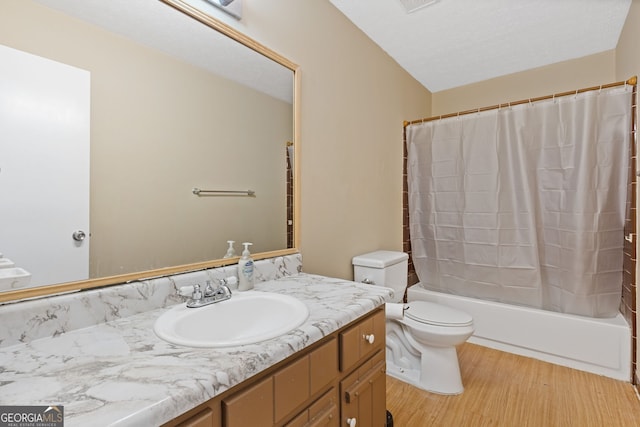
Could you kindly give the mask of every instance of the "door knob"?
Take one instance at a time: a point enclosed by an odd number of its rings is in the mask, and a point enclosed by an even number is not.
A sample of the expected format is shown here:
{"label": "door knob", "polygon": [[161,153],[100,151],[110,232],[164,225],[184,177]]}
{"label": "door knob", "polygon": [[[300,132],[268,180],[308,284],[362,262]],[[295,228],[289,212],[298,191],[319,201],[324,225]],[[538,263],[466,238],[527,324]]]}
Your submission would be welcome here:
{"label": "door knob", "polygon": [[81,230],[76,230],[78,231],[73,232],[72,236],[74,240],[78,242],[82,242],[86,237],[86,233],[85,232]]}

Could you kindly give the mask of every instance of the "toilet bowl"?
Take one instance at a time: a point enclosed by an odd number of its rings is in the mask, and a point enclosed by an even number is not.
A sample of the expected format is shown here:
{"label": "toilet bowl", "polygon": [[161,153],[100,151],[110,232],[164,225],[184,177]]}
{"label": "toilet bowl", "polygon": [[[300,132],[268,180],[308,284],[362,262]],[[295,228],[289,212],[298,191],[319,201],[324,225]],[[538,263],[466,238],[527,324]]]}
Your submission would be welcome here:
{"label": "toilet bowl", "polygon": [[387,374],[425,390],[440,394],[460,394],[464,390],[461,378],[456,348],[470,337],[474,330],[472,317],[462,311],[431,302],[417,301],[401,304],[407,282],[407,254],[393,251],[378,251],[353,257],[355,281],[388,287],[394,290],[392,301],[386,304],[386,340]]}

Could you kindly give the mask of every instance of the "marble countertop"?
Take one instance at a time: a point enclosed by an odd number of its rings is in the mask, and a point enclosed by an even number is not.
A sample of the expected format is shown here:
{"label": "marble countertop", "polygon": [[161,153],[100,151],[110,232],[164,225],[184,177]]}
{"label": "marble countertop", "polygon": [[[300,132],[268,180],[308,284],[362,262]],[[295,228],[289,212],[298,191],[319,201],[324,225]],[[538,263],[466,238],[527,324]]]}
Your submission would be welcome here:
{"label": "marble countertop", "polygon": [[[169,308],[157,309],[21,344],[0,348],[0,405],[64,405],[65,426],[150,426],[164,423],[257,374],[383,304],[391,295],[391,289],[308,274],[300,274],[256,284],[255,290],[288,294],[300,299],[309,307],[310,315],[306,322],[294,331],[274,339],[251,345],[218,349],[198,349],[173,345],[158,338],[153,331],[154,320]],[[217,328],[225,325],[210,325]]]}

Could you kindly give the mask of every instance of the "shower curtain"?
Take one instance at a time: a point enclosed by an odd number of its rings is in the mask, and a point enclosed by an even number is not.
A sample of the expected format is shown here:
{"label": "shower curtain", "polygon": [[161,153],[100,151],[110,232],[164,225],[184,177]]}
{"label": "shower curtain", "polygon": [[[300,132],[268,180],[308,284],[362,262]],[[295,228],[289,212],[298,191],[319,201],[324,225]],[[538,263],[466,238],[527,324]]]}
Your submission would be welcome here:
{"label": "shower curtain", "polygon": [[482,112],[408,125],[406,131],[410,235],[413,260],[420,283],[427,289],[459,295],[592,317],[614,317],[619,311],[622,284],[623,232],[626,203],[632,87],[625,86],[582,93]]}

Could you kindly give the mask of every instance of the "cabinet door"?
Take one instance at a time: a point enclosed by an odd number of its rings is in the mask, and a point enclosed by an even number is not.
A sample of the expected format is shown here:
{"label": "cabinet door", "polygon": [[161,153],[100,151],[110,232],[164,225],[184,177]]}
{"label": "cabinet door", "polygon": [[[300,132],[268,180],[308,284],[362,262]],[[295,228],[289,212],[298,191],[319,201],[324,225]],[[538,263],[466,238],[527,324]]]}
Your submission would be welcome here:
{"label": "cabinet door", "polygon": [[378,425],[382,427],[386,426],[386,369],[383,364],[382,369],[378,368],[381,373],[380,375],[376,375],[372,380],[371,387],[372,392],[371,397],[371,410],[373,423],[370,425],[374,426]]}
{"label": "cabinet door", "polygon": [[223,400],[223,411],[225,427],[269,427],[273,425],[274,421],[274,407],[273,376],[268,378],[228,398]]}
{"label": "cabinet door", "polygon": [[384,358],[375,364],[373,368],[365,372],[361,376],[360,370],[356,370],[342,381],[340,386],[341,392],[341,422],[343,425],[354,419],[357,426],[375,426],[384,427],[386,423],[386,392],[385,387],[386,383]]}

